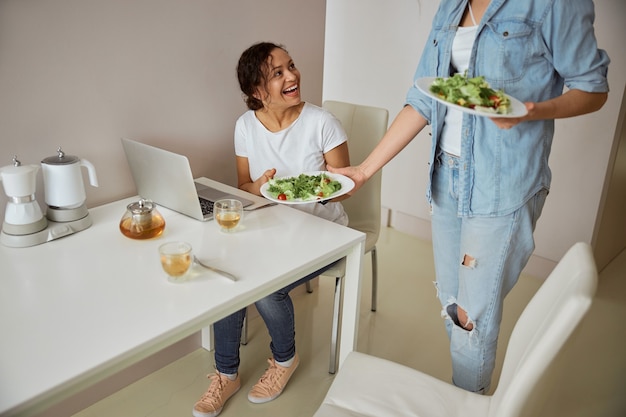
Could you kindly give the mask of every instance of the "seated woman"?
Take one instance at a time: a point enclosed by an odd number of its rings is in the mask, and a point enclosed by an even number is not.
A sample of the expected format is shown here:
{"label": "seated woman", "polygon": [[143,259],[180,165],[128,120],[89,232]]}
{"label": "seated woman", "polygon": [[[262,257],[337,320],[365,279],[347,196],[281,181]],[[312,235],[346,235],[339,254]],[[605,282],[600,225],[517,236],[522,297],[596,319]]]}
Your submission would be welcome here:
{"label": "seated woman", "polygon": [[[349,167],[347,137],[339,121],[323,108],[302,101],[300,93],[300,74],[288,52],[280,45],[265,42],[252,45],[241,55],[237,69],[239,83],[249,110],[237,120],[235,128],[235,148],[239,189],[260,195],[260,187],[275,176],[294,176],[304,172],[326,170],[326,164],[336,167]],[[271,337],[269,367],[247,395],[250,402],[259,403],[271,401],[280,395],[299,364],[299,358],[296,352],[294,310],[288,291],[317,276],[330,266],[315,272],[255,303],[256,307],[264,321]],[[221,413],[226,401],[241,388],[238,370],[240,362],[239,350],[243,321],[247,310],[243,309],[214,324],[216,373],[208,375],[211,381],[208,390],[193,407],[194,417],[214,417]],[[334,201],[325,204],[313,203],[297,205],[293,207],[343,225],[348,225],[348,218],[340,202]]]}

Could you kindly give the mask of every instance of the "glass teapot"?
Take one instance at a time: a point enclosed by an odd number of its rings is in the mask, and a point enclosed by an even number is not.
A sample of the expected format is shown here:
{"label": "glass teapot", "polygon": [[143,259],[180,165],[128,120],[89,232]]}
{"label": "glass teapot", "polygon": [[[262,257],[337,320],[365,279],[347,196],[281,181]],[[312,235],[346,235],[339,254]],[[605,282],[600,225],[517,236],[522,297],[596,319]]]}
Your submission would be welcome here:
{"label": "glass teapot", "polygon": [[162,234],[165,228],[165,220],[156,208],[156,204],[149,200],[141,199],[139,201],[129,204],[119,224],[120,231],[126,236],[133,239],[148,239],[156,237]]}

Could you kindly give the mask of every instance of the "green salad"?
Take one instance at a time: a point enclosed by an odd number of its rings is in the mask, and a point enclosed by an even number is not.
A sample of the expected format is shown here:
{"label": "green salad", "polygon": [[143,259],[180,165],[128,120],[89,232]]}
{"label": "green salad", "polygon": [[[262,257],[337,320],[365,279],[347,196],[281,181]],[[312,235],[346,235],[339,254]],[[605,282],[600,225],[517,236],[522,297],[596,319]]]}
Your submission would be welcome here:
{"label": "green salad", "polygon": [[331,179],[326,173],[321,173],[316,175],[301,174],[295,177],[282,178],[270,180],[267,190],[275,199],[288,201],[299,199],[303,201],[311,201],[324,199],[342,188],[341,182]]}
{"label": "green salad", "polygon": [[495,114],[507,114],[511,112],[511,104],[509,99],[502,90],[496,90],[492,89],[482,76],[468,78],[464,75],[460,74],[456,74],[449,78],[438,77],[432,83],[429,88],[431,92],[446,101],[464,107]]}

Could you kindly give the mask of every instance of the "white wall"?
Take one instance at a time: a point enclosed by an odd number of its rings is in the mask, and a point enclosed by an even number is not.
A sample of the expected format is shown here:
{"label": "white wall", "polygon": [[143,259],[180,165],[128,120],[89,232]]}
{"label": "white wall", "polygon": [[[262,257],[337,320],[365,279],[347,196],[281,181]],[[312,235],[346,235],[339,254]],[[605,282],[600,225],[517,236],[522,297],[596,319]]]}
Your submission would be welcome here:
{"label": "white wall", "polygon": [[[234,185],[236,181],[233,145],[233,129],[236,118],[246,110],[237,83],[235,69],[239,57],[245,48],[258,41],[272,41],[285,44],[302,72],[303,95],[306,100],[321,104],[325,2],[301,0],[1,0],[0,5],[0,166],[9,165],[15,153],[22,163],[38,163],[62,146],[66,153],[82,157],[96,165],[100,188],[87,187],[88,207],[136,194],[119,138],[125,136],[154,144],[189,156],[194,176],[205,176]],[[40,174],[37,198],[43,209],[43,185]],[[4,213],[5,194],[0,192],[0,210]]]}
{"label": "white wall", "polygon": [[[551,160],[553,174],[552,189],[536,231],[536,250],[528,272],[543,276],[575,241],[591,242],[618,119],[619,109],[626,80],[626,55],[622,43],[626,36],[626,3],[621,0],[596,0],[596,34],[601,48],[606,49],[612,60],[609,71],[610,95],[607,103],[602,110],[594,114],[558,122]],[[393,119],[401,108],[439,2],[419,0],[327,0],[327,7],[323,98],[354,102],[388,108]],[[420,235],[428,234],[422,229],[429,224],[428,208],[424,195],[427,179],[427,162],[430,138],[426,130],[383,170],[383,205],[392,210],[392,226]]]}

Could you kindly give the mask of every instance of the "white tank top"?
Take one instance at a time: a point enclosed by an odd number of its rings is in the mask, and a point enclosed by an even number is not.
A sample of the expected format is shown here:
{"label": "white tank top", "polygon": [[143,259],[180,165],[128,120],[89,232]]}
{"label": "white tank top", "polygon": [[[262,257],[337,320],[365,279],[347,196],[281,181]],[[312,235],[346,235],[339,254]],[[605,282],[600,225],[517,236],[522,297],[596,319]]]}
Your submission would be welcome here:
{"label": "white tank top", "polygon": [[[458,27],[452,46],[451,64],[457,73],[464,74],[469,66],[470,55],[474,42],[478,26],[475,21],[470,6],[469,10],[472,21],[474,25],[470,27]],[[447,153],[459,156],[461,153],[461,133],[463,112],[452,108],[448,108],[446,114],[441,139],[439,145],[442,150]]]}

